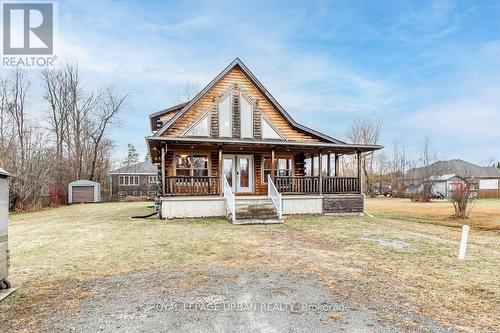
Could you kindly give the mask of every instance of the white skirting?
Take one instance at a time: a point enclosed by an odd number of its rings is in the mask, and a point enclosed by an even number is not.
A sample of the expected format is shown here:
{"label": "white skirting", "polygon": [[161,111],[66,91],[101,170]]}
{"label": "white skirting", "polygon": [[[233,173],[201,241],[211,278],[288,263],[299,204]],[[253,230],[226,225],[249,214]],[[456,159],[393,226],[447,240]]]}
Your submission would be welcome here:
{"label": "white skirting", "polygon": [[323,214],[323,196],[315,195],[290,195],[286,196],[282,196],[283,202],[283,214],[289,215],[300,214]]}
{"label": "white skirting", "polygon": [[162,203],[161,208],[162,214],[162,218],[179,218],[202,217],[226,216],[226,202],[224,197],[216,196],[192,196],[194,197],[185,196],[183,197],[166,197],[162,198]]}
{"label": "white skirting", "polygon": [[[226,201],[224,197],[218,196],[181,196],[179,197],[164,197],[161,199],[162,203],[161,207],[162,213],[162,217],[167,219],[178,218],[211,217],[222,217],[226,216]],[[283,214],[287,215],[300,214],[321,214],[323,211],[323,196],[315,195],[283,195]],[[244,196],[236,198],[247,199],[258,199],[258,196]]]}

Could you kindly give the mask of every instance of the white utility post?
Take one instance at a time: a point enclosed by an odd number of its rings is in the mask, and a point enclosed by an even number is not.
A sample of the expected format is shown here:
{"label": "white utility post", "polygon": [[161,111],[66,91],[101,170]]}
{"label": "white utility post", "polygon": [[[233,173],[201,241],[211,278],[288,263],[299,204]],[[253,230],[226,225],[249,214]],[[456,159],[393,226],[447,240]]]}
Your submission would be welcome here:
{"label": "white utility post", "polygon": [[463,225],[461,239],[459,254],[459,260],[464,260],[465,256],[467,241],[468,237],[469,227],[468,225]]}

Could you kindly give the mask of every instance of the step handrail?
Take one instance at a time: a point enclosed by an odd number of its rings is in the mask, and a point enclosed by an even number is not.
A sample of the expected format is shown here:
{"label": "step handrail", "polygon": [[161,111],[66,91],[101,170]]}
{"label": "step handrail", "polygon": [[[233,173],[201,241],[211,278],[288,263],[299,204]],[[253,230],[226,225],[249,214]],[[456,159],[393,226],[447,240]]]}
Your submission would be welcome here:
{"label": "step handrail", "polygon": [[271,175],[268,174],[268,195],[271,199],[276,208],[276,209],[278,213],[279,219],[282,219],[282,197],[281,193],[279,193],[275,185],[272,180]]}
{"label": "step handrail", "polygon": [[232,221],[234,222],[236,218],[235,199],[235,195],[232,190],[231,186],[230,186],[226,176],[224,174],[223,179],[223,192],[224,196],[226,199],[227,206],[232,217]]}

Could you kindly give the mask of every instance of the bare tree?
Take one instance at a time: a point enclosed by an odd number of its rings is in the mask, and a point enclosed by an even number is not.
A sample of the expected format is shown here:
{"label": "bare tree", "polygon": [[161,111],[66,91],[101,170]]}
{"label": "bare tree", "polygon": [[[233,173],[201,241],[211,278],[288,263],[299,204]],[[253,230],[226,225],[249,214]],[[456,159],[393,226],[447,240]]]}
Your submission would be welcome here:
{"label": "bare tree", "polygon": [[190,82],[186,82],[179,93],[178,96],[179,103],[187,102],[189,101],[198,93],[199,89],[199,84],[195,84]]}
{"label": "bare tree", "polygon": [[471,195],[471,182],[464,180],[465,181],[454,185],[454,187],[450,190],[449,199],[453,204],[455,211],[453,217],[458,218],[467,218],[472,210],[474,199],[475,197]]}
{"label": "bare tree", "polygon": [[[353,122],[350,130],[347,135],[348,138],[352,143],[361,144],[377,145],[379,139],[382,127],[382,121],[368,118],[357,117]],[[371,196],[372,192],[372,182],[374,158],[374,152],[372,151],[361,154],[361,163],[364,176],[365,189]]]}
{"label": "bare tree", "polygon": [[[415,195],[411,196],[412,200],[419,201],[430,201],[433,195],[433,189],[435,177],[442,175],[443,172],[437,162],[438,161],[437,154],[433,146],[432,141],[428,135],[424,139],[420,154],[419,162],[421,166],[417,175],[418,179],[414,179],[414,183],[418,181],[420,182],[419,190]],[[415,175],[412,176],[415,178]]]}
{"label": "bare tree", "polygon": [[91,135],[93,146],[91,169],[89,179],[94,181],[96,170],[96,166],[99,152],[101,147],[101,143],[106,134],[106,131],[111,124],[116,120],[119,112],[122,109],[128,94],[119,95],[111,88],[107,88],[101,99]]}
{"label": "bare tree", "polygon": [[26,72],[16,68],[8,76],[0,80],[0,84],[1,128],[0,132],[2,145],[2,157],[0,161],[1,165],[14,175],[10,186],[13,199],[18,209],[31,209],[41,204],[42,196],[51,167],[53,156],[39,127],[33,126],[26,112],[26,105],[30,82]]}

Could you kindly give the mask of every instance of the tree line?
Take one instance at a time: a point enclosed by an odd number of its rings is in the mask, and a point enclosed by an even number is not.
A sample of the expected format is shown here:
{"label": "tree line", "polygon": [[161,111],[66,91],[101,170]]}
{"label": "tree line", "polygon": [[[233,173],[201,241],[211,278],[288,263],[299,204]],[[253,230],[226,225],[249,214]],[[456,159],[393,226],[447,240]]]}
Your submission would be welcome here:
{"label": "tree line", "polygon": [[[14,208],[21,210],[31,210],[43,205],[46,197],[52,191],[63,194],[69,182],[79,179],[85,179],[100,182],[103,189],[107,188],[107,174],[111,165],[111,154],[113,143],[109,136],[110,128],[117,123],[120,112],[124,107],[128,97],[127,93],[117,91],[113,86],[109,85],[96,89],[89,88],[84,84],[78,64],[68,64],[44,70],[36,77],[21,69],[15,69],[0,78],[0,166],[15,176],[11,180],[11,202]],[[42,100],[34,100],[33,83],[36,78],[41,86]]]}

